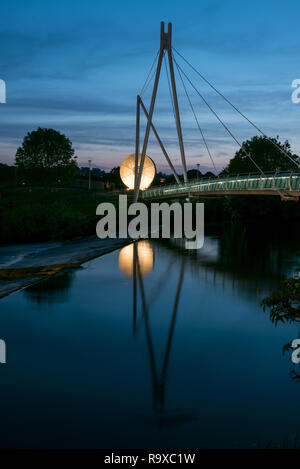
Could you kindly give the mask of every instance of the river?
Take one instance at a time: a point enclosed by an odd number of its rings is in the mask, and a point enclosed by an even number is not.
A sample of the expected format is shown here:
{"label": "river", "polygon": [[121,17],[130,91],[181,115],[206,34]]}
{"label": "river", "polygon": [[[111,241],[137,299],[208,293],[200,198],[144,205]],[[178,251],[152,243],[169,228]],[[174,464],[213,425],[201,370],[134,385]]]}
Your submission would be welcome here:
{"label": "river", "polygon": [[294,322],[275,325],[260,304],[264,297],[279,287],[281,281],[293,273],[299,261],[299,228],[291,226],[285,231],[254,226],[246,229],[214,226],[207,229],[203,249],[196,252],[182,250],[178,242],[142,241],[88,262],[80,269],[62,273],[9,296],[1,300],[0,337],[6,341],[7,363],[0,365],[0,446],[26,448],[247,448],[265,447],[269,444],[281,446],[286,439],[292,440],[300,430],[300,365],[292,364],[290,352],[283,354],[283,346],[299,336],[300,326]]}

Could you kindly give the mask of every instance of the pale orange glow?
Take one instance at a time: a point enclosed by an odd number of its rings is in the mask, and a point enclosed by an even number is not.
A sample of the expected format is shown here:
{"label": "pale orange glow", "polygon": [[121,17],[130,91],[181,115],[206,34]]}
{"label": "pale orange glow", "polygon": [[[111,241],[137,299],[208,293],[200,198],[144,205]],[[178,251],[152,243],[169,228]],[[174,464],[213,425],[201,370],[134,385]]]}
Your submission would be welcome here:
{"label": "pale orange glow", "polygon": [[[120,176],[122,181],[128,189],[134,189],[135,169],[135,154],[131,154],[123,160],[120,169]],[[141,191],[147,189],[151,184],[155,176],[155,166],[151,158],[146,155],[145,158],[140,187]],[[140,166],[141,154],[139,154],[138,159],[138,167]]]}
{"label": "pale orange glow", "polygon": [[[151,245],[147,240],[138,242],[137,247],[137,254],[141,273],[143,277],[147,275],[152,271],[154,262],[154,254]],[[133,243],[129,245],[122,248],[119,254],[119,267],[123,274],[127,277],[133,277],[134,247]]]}

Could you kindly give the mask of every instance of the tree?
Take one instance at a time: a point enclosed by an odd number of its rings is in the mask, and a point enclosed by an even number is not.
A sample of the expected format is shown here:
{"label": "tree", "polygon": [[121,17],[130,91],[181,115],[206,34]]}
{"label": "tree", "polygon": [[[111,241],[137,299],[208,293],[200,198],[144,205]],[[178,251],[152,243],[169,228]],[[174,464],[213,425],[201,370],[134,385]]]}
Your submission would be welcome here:
{"label": "tree", "polygon": [[115,187],[119,188],[123,187],[123,184],[120,177],[120,167],[113,167],[110,172],[105,174],[103,177],[104,182],[107,182],[115,184]]}
{"label": "tree", "polygon": [[152,185],[156,186],[157,185],[162,185],[175,184],[176,182],[176,181],[173,174],[168,174],[161,172],[156,172]]}
{"label": "tree", "polygon": [[77,165],[75,159],[73,159],[75,153],[70,140],[63,134],[53,129],[39,128],[35,131],[30,132],[24,137],[22,146],[17,149],[15,160],[18,178],[26,181],[47,183],[57,181],[64,181],[69,180],[75,177],[77,173]]}
{"label": "tree", "polygon": [[1,183],[2,181],[6,182],[14,180],[15,176],[15,169],[13,166],[9,166],[5,164],[0,163],[0,179]]}
{"label": "tree", "polygon": [[202,173],[196,169],[190,169],[192,170],[188,170],[187,173],[188,179],[198,179],[203,177]]}
{"label": "tree", "polygon": [[270,319],[276,324],[279,322],[300,322],[300,271],[298,268],[293,276],[282,282],[278,290],[274,292],[267,297],[263,299],[262,304],[264,311],[268,308],[270,309]]}
{"label": "tree", "polygon": [[211,178],[209,177],[215,178],[216,176],[215,174],[210,171],[206,172],[203,176],[205,178]]}
{"label": "tree", "polygon": [[296,170],[296,165],[288,157],[288,156],[280,151],[281,148],[283,150],[289,155],[292,160],[300,162],[299,157],[291,152],[291,147],[288,141],[283,144],[279,141],[279,137],[269,139],[263,136],[255,136],[250,140],[243,142],[241,149],[235,153],[235,156],[230,160],[229,164],[221,174],[237,174],[253,172],[257,172],[259,170],[245,153],[244,150],[248,153],[259,167],[265,172],[278,170],[285,171]]}

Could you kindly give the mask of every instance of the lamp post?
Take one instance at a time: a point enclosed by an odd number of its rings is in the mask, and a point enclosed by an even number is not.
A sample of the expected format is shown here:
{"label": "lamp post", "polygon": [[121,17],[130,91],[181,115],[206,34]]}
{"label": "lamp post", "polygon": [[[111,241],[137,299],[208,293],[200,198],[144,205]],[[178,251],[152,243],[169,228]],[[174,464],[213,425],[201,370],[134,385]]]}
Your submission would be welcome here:
{"label": "lamp post", "polygon": [[197,163],[197,179],[199,179],[199,169],[200,165],[201,164]]}
{"label": "lamp post", "polygon": [[89,176],[88,187],[90,191],[91,189],[91,164],[92,160],[90,159],[88,160],[89,166]]}

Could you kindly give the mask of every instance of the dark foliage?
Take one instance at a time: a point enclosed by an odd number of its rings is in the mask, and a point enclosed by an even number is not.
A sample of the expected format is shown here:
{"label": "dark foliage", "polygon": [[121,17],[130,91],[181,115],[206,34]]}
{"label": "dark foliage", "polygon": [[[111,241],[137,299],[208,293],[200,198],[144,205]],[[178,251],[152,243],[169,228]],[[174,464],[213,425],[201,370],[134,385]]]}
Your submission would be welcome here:
{"label": "dark foliage", "polygon": [[278,170],[283,171],[293,170],[297,169],[296,165],[284,154],[279,150],[282,149],[289,155],[291,159],[299,162],[299,157],[291,152],[291,147],[288,141],[285,141],[284,144],[280,142],[278,137],[270,140],[263,136],[255,136],[251,139],[243,142],[242,147],[230,161],[228,165],[222,174],[240,174],[244,173],[257,172],[258,169],[244,151],[251,155],[252,158],[259,167],[265,172]]}
{"label": "dark foliage", "polygon": [[276,324],[279,322],[300,322],[300,279],[299,271],[282,283],[279,289],[267,297],[263,299],[262,304],[264,310],[269,309],[270,311],[270,319]]}
{"label": "dark foliage", "polygon": [[77,166],[74,158],[74,151],[71,141],[63,134],[53,129],[40,128],[29,133],[25,136],[21,147],[17,149],[15,160],[18,179],[28,182],[38,182],[41,184],[48,184],[57,181],[68,181],[76,177],[77,173]]}

